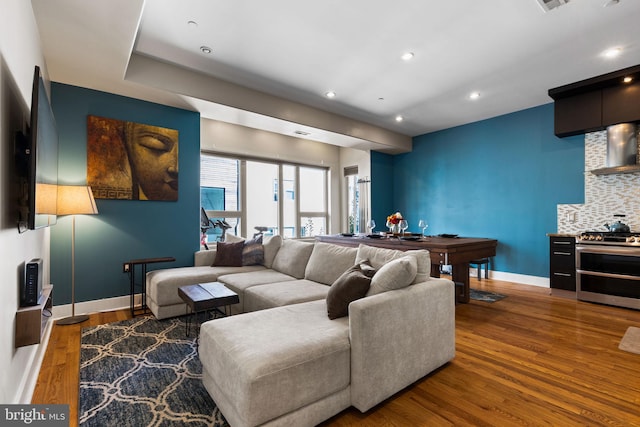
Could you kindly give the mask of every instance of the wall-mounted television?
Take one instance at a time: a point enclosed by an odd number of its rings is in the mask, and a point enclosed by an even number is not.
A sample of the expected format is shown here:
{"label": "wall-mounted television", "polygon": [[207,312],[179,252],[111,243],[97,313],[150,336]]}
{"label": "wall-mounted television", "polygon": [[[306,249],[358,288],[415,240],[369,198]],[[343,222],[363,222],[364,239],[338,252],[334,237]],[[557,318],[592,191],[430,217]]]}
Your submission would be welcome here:
{"label": "wall-mounted television", "polygon": [[55,120],[39,66],[36,65],[33,80],[30,120],[26,134],[19,138],[20,146],[17,151],[21,184],[21,198],[22,204],[18,221],[19,231],[36,229],[56,224],[57,185],[58,181],[58,134]]}

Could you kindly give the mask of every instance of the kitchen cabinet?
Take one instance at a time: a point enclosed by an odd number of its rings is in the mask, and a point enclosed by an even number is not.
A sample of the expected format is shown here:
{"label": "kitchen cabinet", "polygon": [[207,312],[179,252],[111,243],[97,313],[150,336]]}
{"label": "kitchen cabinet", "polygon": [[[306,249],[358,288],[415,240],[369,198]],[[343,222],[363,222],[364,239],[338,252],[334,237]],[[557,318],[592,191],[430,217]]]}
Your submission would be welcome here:
{"label": "kitchen cabinet", "polygon": [[558,236],[550,235],[550,285],[552,294],[560,294],[570,292],[576,293],[576,270],[575,247],[575,237],[571,236]]}
{"label": "kitchen cabinet", "polygon": [[635,122],[640,120],[640,82],[634,84],[620,85],[608,88],[602,90],[602,122],[603,126],[607,126],[620,123]]}
{"label": "kitchen cabinet", "polygon": [[593,131],[601,129],[602,125],[602,96],[601,91],[596,91],[579,94],[564,98],[560,98],[555,102],[554,109],[554,133],[559,136],[569,136]]}
{"label": "kitchen cabinet", "polygon": [[[556,136],[563,137],[601,130],[612,124],[640,121],[640,65],[638,65],[578,82],[548,90],[549,96],[554,99],[554,132]],[[624,77],[632,77],[632,83],[623,83]]]}

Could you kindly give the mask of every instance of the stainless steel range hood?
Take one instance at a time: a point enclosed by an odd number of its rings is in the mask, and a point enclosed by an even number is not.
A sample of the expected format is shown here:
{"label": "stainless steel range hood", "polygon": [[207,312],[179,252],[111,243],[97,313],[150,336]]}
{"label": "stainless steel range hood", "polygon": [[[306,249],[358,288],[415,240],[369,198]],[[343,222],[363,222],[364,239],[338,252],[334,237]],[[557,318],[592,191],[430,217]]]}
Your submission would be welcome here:
{"label": "stainless steel range hood", "polygon": [[640,166],[637,161],[638,157],[638,130],[635,123],[622,123],[607,127],[607,142],[606,167],[601,169],[593,170],[592,173],[599,175],[621,173],[640,172]]}

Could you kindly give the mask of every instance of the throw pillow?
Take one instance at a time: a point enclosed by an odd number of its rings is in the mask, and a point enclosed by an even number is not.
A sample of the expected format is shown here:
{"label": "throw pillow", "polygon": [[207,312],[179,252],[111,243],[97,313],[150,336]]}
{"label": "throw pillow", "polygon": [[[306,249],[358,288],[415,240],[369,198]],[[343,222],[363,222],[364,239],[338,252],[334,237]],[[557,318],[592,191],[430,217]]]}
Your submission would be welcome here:
{"label": "throw pillow", "polygon": [[369,260],[370,264],[375,268],[378,269],[392,260],[405,256],[405,252],[393,249],[374,247],[368,245],[360,244],[356,256],[356,264],[357,264],[364,260]]}
{"label": "throw pillow", "polygon": [[428,250],[409,250],[404,253],[408,256],[415,256],[417,263],[417,273],[415,278],[412,284],[420,283],[424,282],[428,280],[430,276],[431,263],[430,258],[430,254]]}
{"label": "throw pillow", "polygon": [[366,296],[369,296],[405,287],[412,283],[417,273],[417,263],[415,257],[411,256],[405,256],[389,262],[380,268],[375,274],[371,280],[371,286]]}
{"label": "throw pillow", "polygon": [[213,266],[242,266],[242,253],[244,246],[244,242],[242,241],[230,243],[228,242],[218,242],[216,245],[216,256],[212,265]]}
{"label": "throw pillow", "polygon": [[348,307],[350,303],[365,296],[370,287],[371,279],[364,274],[358,264],[351,267],[336,279],[336,281],[331,285],[327,294],[326,300],[328,316],[330,319],[334,319],[347,316],[348,314]]}
{"label": "throw pillow", "polygon": [[248,240],[244,240],[244,246],[242,252],[242,266],[261,264],[264,262],[263,236],[260,235],[255,238]]}
{"label": "throw pillow", "polygon": [[366,260],[362,260],[359,264],[360,267],[364,275],[370,278],[374,276],[377,271],[371,264],[369,260],[368,259]]}
{"label": "throw pillow", "polygon": [[237,236],[229,233],[226,233],[225,236],[225,242],[232,242],[230,243],[240,242],[245,240],[245,238],[241,236]]}

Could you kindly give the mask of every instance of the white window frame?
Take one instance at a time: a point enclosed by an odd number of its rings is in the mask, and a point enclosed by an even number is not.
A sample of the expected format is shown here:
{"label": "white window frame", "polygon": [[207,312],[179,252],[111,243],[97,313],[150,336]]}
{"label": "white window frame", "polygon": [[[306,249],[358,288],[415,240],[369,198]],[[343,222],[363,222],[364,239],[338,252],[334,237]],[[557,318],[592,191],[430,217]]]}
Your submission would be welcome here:
{"label": "white window frame", "polygon": [[[329,168],[312,165],[299,164],[290,162],[230,155],[206,151],[201,151],[201,155],[219,157],[240,161],[239,185],[238,186],[240,194],[238,200],[239,210],[205,210],[208,216],[214,218],[240,218],[240,234],[246,237],[250,237],[247,231],[247,215],[245,206],[247,206],[246,169],[246,161],[252,161],[266,163],[270,163],[278,165],[278,177],[279,183],[284,182],[284,174],[283,170],[284,166],[290,166],[295,167],[295,182],[294,187],[295,195],[296,227],[295,238],[301,238],[301,231],[303,227],[302,222],[302,217],[320,218],[324,218],[326,226],[326,233],[330,234],[330,229],[329,202],[330,198],[329,191]],[[324,191],[324,197],[323,204],[326,211],[300,211],[300,167],[323,170],[324,179],[323,181]],[[284,228],[284,185],[278,185],[278,234],[282,235]]]}

